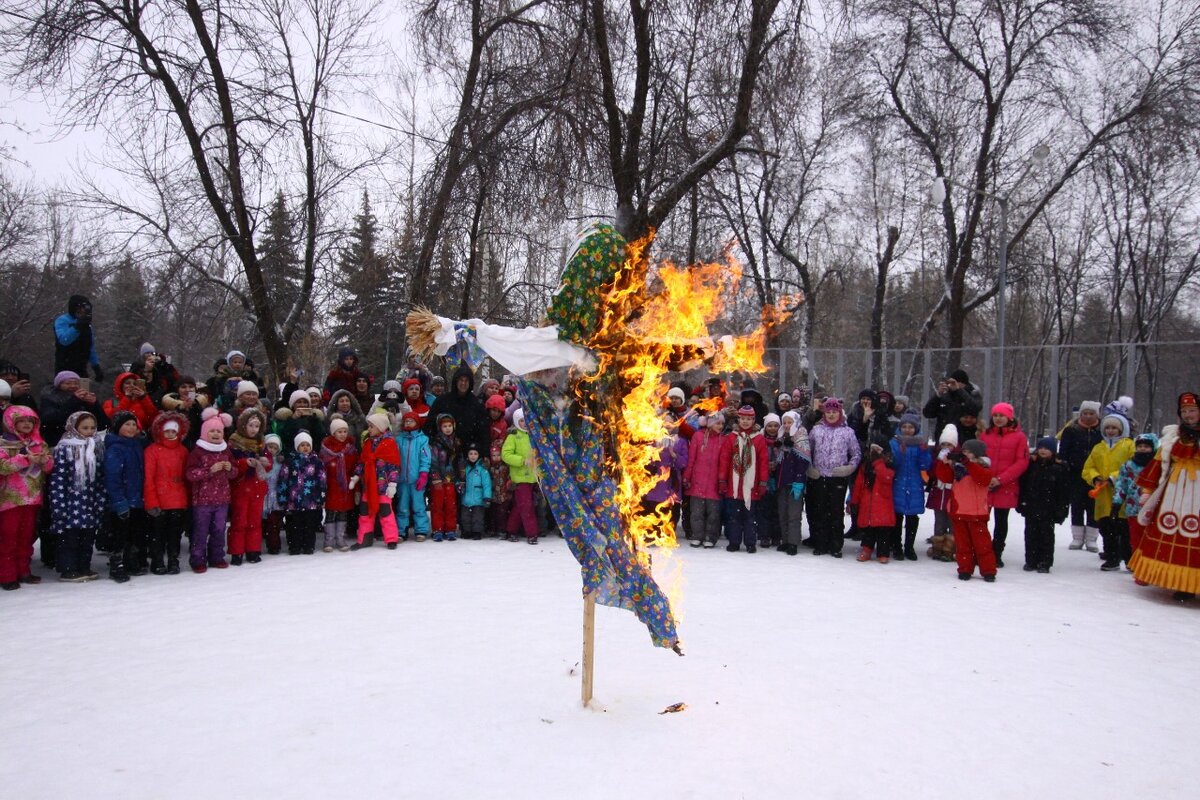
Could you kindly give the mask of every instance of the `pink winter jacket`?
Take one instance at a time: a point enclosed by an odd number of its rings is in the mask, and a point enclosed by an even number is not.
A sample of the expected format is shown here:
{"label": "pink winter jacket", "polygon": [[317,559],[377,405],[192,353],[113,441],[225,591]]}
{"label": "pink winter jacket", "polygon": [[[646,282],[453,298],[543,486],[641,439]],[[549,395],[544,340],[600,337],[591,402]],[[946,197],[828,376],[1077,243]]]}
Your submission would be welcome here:
{"label": "pink winter jacket", "polygon": [[[3,416],[3,437],[0,441],[0,511],[26,506],[41,505],[45,478],[53,469],[53,460],[48,458],[42,466],[34,465],[32,457],[41,454],[50,455],[51,449],[40,436],[40,420],[32,410],[24,406],[14,405],[5,409]],[[28,438],[22,438],[15,433],[15,425],[17,418],[22,416],[34,419],[34,430]]]}
{"label": "pink winter jacket", "polygon": [[718,488],[719,478],[719,462],[721,445],[724,434],[716,434],[706,428],[695,433],[689,443],[688,462],[684,472],[685,493],[689,496],[713,500],[721,499]]}
{"label": "pink winter jacket", "polygon": [[1010,425],[1003,428],[991,426],[977,437],[987,445],[987,456],[990,461],[995,477],[999,479],[1000,485],[990,493],[990,501],[993,508],[1010,509],[1017,507],[1019,492],[1019,479],[1030,463],[1028,442],[1018,423],[1014,420]]}

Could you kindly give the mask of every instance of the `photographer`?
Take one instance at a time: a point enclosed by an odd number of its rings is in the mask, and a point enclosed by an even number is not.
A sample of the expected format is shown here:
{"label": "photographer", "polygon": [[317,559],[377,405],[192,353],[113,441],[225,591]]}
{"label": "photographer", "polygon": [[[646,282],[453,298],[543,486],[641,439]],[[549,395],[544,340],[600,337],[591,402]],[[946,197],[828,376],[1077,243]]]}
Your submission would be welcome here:
{"label": "photographer", "polygon": [[[939,438],[943,429],[948,425],[958,425],[960,418],[966,415],[977,416],[983,408],[981,392],[970,381],[966,371],[957,368],[936,385],[937,394],[924,405],[923,416],[928,419],[935,420],[934,438]],[[960,426],[958,432],[964,441],[966,432]]]}
{"label": "photographer", "polygon": [[54,325],[56,342],[55,355],[55,373],[66,371],[74,372],[78,375],[85,375],[89,364],[96,381],[103,380],[104,374],[95,350],[95,344],[92,326],[92,305],[88,299],[81,295],[73,295],[69,298],[67,313],[55,318]]}
{"label": "photographer", "polygon": [[145,381],[147,393],[155,405],[160,405],[164,396],[177,390],[180,376],[177,370],[168,361],[164,355],[160,353],[148,342],[141,346],[137,359],[133,360],[130,371],[136,374]]}
{"label": "photographer", "polygon": [[101,408],[94,393],[84,385],[79,375],[70,371],[60,371],[55,377],[52,384],[45,387],[40,394],[37,411],[41,420],[41,434],[49,446],[56,446],[63,435],[67,419],[76,411],[87,411],[96,418],[98,429],[105,429],[108,424],[108,418]]}
{"label": "photographer", "polygon": [[33,395],[28,374],[23,372],[12,362],[5,360],[0,360],[0,379],[8,385],[9,389],[4,406],[11,405],[21,405],[36,409],[37,402]]}

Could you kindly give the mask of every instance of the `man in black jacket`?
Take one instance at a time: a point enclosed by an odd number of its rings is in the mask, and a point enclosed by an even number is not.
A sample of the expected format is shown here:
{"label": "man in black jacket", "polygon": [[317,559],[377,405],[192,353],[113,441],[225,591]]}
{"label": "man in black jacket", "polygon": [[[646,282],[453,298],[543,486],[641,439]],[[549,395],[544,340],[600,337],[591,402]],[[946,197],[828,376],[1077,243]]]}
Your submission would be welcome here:
{"label": "man in black jacket", "polygon": [[464,364],[455,371],[450,382],[449,390],[435,400],[429,411],[424,428],[426,433],[432,440],[437,431],[436,419],[441,414],[450,414],[456,422],[458,436],[463,443],[489,441],[489,423],[483,402],[473,393],[474,380],[472,370]]}
{"label": "man in black jacket", "polygon": [[[923,407],[923,416],[928,419],[935,420],[934,440],[938,440],[945,426],[949,424],[958,425],[958,420],[966,413],[975,417],[982,411],[983,403],[981,393],[970,381],[966,372],[960,368],[952,372],[937,385],[937,393]],[[964,431],[959,429],[961,441]]]}

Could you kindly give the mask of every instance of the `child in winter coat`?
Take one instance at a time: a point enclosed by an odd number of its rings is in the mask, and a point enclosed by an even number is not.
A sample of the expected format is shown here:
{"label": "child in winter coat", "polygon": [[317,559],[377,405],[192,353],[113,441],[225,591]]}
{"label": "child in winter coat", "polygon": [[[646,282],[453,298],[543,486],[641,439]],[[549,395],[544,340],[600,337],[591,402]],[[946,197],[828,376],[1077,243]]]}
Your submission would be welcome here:
{"label": "child in winter coat", "polygon": [[1091,495],[1094,499],[1094,516],[1099,525],[1104,547],[1102,571],[1118,571],[1123,560],[1126,564],[1133,554],[1130,546],[1128,525],[1124,517],[1124,507],[1114,503],[1114,486],[1122,467],[1135,453],[1134,443],[1129,437],[1128,421],[1122,415],[1110,414],[1101,420],[1103,438],[1093,449],[1084,465],[1082,479],[1092,486]]}
{"label": "child in winter coat", "polygon": [[[361,483],[361,498],[359,504],[359,518],[356,544],[350,547],[355,550],[374,544],[373,533],[377,516],[388,549],[395,549],[399,540],[398,521],[392,504],[397,494],[401,473],[401,457],[397,442],[390,434],[390,422],[385,414],[379,413],[368,417],[368,435],[363,444],[362,455],[349,486],[351,490]],[[424,489],[424,476],[420,485]]]}
{"label": "child in winter coat", "polygon": [[931,465],[929,483],[930,488],[925,507],[934,512],[934,531],[927,555],[935,560],[947,562],[954,561],[956,551],[949,512],[949,508],[954,478],[952,466],[953,460],[960,454],[958,428],[954,425],[946,425],[940,434],[937,449],[937,455]]}
{"label": "child in winter coat", "polygon": [[719,486],[720,456],[725,420],[724,415],[718,412],[707,417],[704,429],[694,434],[689,444],[689,458],[684,474],[684,488],[690,499],[689,504],[692,517],[692,547],[714,548],[720,536],[722,519]]}
{"label": "child in winter coat", "polygon": [[[898,425],[899,431],[890,443],[895,479],[893,485],[893,502],[897,518],[892,537],[892,554],[898,559],[917,560],[915,544],[920,518],[925,508],[924,478],[922,474],[928,471],[932,464],[932,456],[924,439],[920,435],[921,417],[914,411],[905,411]],[[904,528],[903,550],[900,541],[901,524]]]}
{"label": "child in winter coat", "polygon": [[523,527],[526,540],[531,546],[538,543],[538,527],[534,503],[534,487],[538,479],[537,462],[525,423],[523,409],[518,409],[513,416],[514,429],[510,430],[502,447],[502,457],[509,470],[510,477],[513,484],[513,504],[506,526],[508,542],[517,542],[517,534]]}
{"label": "child in winter coat", "polygon": [[1014,416],[1015,412],[1011,404],[1002,401],[991,408],[991,425],[978,437],[986,444],[994,475],[991,484],[991,504],[994,510],[993,546],[998,567],[1004,567],[1002,556],[1007,537],[1009,511],[1017,505],[1019,494],[1019,478],[1029,464],[1028,440]]}
{"label": "child in winter coat", "polygon": [[144,498],[146,512],[151,521],[150,570],[154,575],[179,574],[180,540],[185,528],[189,505],[186,465],[189,453],[184,444],[188,435],[190,423],[184,414],[174,411],[161,413],[152,423],[151,432],[153,441],[145,451],[145,469]]}
{"label": "child in winter coat", "polygon": [[327,484],[325,468],[319,456],[313,452],[313,440],[306,431],[300,431],[293,444],[293,452],[284,458],[277,484],[277,502],[286,514],[286,535],[289,555],[305,554],[310,555],[314,553],[316,532],[321,525],[322,513],[326,498]]}
{"label": "child in winter coat", "polygon": [[147,519],[144,509],[144,453],[146,439],[140,428],[137,417],[129,411],[118,411],[112,417],[104,448],[106,490],[108,497],[112,535],[109,577],[120,584],[128,581],[130,577],[144,575],[147,571]]}
{"label": "child in winter coat", "polygon": [[485,463],[482,459],[479,444],[469,444],[466,449],[466,462],[464,466],[461,489],[462,501],[462,517],[461,522],[464,539],[481,540],[485,529],[485,509],[492,503],[493,491],[491,475]]}
{"label": "child in winter coat", "polygon": [[490,475],[492,490],[492,502],[487,505],[486,518],[486,527],[488,536],[502,536],[511,508],[513,488],[507,465],[503,461],[502,453],[503,441],[493,441],[490,446],[488,469]]}
{"label": "child in winter coat", "polygon": [[284,513],[278,502],[278,479],[281,472],[283,463],[281,438],[276,434],[268,434],[264,439],[265,454],[271,459],[271,466],[266,475],[267,489],[263,504],[263,536],[268,554],[279,555],[282,547],[282,533]]}
{"label": "child in winter coat", "polygon": [[30,565],[33,559],[33,541],[37,533],[38,512],[42,503],[42,489],[46,478],[54,467],[54,459],[41,433],[41,421],[35,411],[27,406],[16,405],[4,409],[4,434],[0,442],[0,588],[9,591],[20,589],[22,583],[41,583],[42,579],[31,572]]}
{"label": "child in winter coat", "polygon": [[995,476],[988,458],[986,444],[979,440],[970,440],[963,445],[960,459],[952,463],[953,482],[949,510],[956,547],[956,556],[959,580],[970,580],[977,564],[985,582],[995,582],[997,568],[995,555],[987,527],[990,512],[990,485]]}
{"label": "child in winter coat", "polygon": [[1136,552],[1141,541],[1143,529],[1137,518],[1143,503],[1137,481],[1142,471],[1158,453],[1159,438],[1154,433],[1143,433],[1134,440],[1134,455],[1122,465],[1115,485],[1114,506],[1120,505],[1125,516],[1129,530],[1129,548],[1131,552]]}
{"label": "child in winter coat", "polygon": [[103,411],[110,420],[120,411],[126,411],[134,415],[138,422],[139,430],[148,431],[154,418],[159,412],[153,401],[147,393],[145,381],[133,372],[122,372],[116,378],[113,385],[113,397],[104,403]]}
{"label": "child in winter coat", "polygon": [[766,494],[769,460],[766,443],[760,431],[756,429],[756,413],[753,406],[745,405],[737,411],[737,428],[722,441],[718,474],[718,487],[722,497],[728,500],[729,514],[726,531],[729,542],[726,548],[728,552],[738,552],[744,540],[748,554],[756,552],[757,537],[753,517],[753,504],[762,501]]}
{"label": "child in winter coat", "polygon": [[436,419],[437,432],[430,444],[431,460],[429,502],[434,541],[456,540],[457,516],[457,500],[456,485],[461,476],[461,445],[456,434],[456,424],[453,416],[443,412]]}
{"label": "child in winter coat", "polygon": [[808,471],[807,507],[815,555],[828,554],[841,559],[845,533],[845,514],[844,507],[849,481],[861,461],[862,452],[853,430],[847,425],[841,400],[830,396],[822,403],[822,419],[811,429],[809,437],[813,463]]}
{"label": "child in winter coat", "polygon": [[358,463],[358,450],[352,438],[352,429],[346,421],[335,417],[330,424],[331,434],[323,440],[319,454],[326,471],[327,492],[326,496],[323,552],[332,552],[335,547],[343,553],[350,549],[346,536],[347,524],[356,505],[350,483]]}
{"label": "child in winter coat", "polygon": [[1025,559],[1024,570],[1047,574],[1053,565],[1055,526],[1066,519],[1069,508],[1073,478],[1067,465],[1057,458],[1057,441],[1053,436],[1039,439],[1027,469],[1021,476],[1017,510],[1025,519]]}
{"label": "child in winter coat", "polygon": [[507,435],[508,425],[505,419],[506,404],[502,395],[496,392],[485,400],[485,407],[489,420],[489,445],[494,442],[502,444]]}
{"label": "child in winter coat", "polygon": [[812,462],[808,434],[803,424],[802,415],[796,411],[786,411],[783,416],[779,442],[782,455],[775,475],[780,534],[782,539],[778,549],[794,556],[802,543],[802,521],[808,468]]}
{"label": "child in winter coat", "polygon": [[395,504],[399,534],[407,539],[406,532],[411,524],[417,541],[423,541],[430,532],[430,521],[424,493],[431,465],[431,453],[427,437],[421,428],[421,416],[416,410],[404,413],[401,422],[401,432],[394,437],[400,460],[399,479]]}
{"label": "child in winter coat", "polygon": [[264,501],[268,488],[267,475],[273,465],[273,459],[265,451],[266,415],[256,408],[248,408],[242,411],[236,422],[236,432],[229,437],[230,454],[234,464],[235,478],[231,484],[230,525],[228,537],[228,549],[231,565],[238,566],[245,560],[250,563],[261,562],[262,540],[262,520]]}
{"label": "child in winter coat", "polygon": [[768,474],[766,491],[761,501],[755,505],[754,520],[758,538],[758,546],[768,548],[776,546],[780,539],[777,493],[775,483],[775,476],[782,459],[783,451],[779,438],[779,433],[782,420],[778,414],[771,412],[764,416],[762,436],[767,448],[768,460]]}
{"label": "child in winter coat", "polygon": [[187,459],[185,474],[190,486],[193,512],[193,526],[189,564],[195,573],[205,573],[209,567],[224,569],[228,567],[225,557],[225,535],[231,497],[231,483],[236,477],[236,471],[224,435],[225,428],[232,425],[232,418],[211,407],[204,410],[200,437]]}
{"label": "child in winter coat", "polygon": [[885,564],[890,562],[893,531],[896,523],[893,495],[895,472],[892,466],[892,453],[888,441],[880,434],[875,434],[875,440],[869,444],[862,467],[858,470],[852,490],[850,505],[856,508],[858,529],[862,534],[862,545],[856,560],[866,562],[875,554],[879,563]]}
{"label": "child in winter coat", "polygon": [[72,414],[66,421],[64,434],[54,450],[49,495],[51,518],[51,535],[58,537],[56,561],[60,582],[82,582],[96,579],[98,575],[91,568],[92,546],[107,505],[103,466],[103,443],[97,432],[97,419],[90,412],[80,411]]}

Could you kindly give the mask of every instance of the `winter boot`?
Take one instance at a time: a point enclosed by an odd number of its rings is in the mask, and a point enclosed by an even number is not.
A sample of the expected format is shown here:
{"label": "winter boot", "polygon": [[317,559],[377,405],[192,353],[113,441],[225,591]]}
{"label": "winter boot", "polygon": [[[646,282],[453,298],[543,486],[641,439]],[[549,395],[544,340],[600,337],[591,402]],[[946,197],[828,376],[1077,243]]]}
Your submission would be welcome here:
{"label": "winter boot", "polygon": [[873,552],[872,548],[864,546],[862,546],[858,554],[856,560],[860,562],[866,562],[870,560]]}
{"label": "winter boot", "polygon": [[1083,550],[1083,525],[1071,525],[1071,544],[1069,545],[1069,549],[1074,550]]}
{"label": "winter boot", "polygon": [[118,583],[123,583],[129,581],[130,577],[125,568],[124,559],[122,550],[117,550],[110,555],[109,564],[109,577],[114,581]]}
{"label": "winter boot", "polygon": [[912,561],[918,560],[917,554],[915,550],[915,544],[916,532],[906,532],[905,537],[905,541],[903,553],[905,559]]}
{"label": "winter boot", "polygon": [[235,554],[230,556],[230,564],[233,566],[241,566],[243,563],[243,554]]}
{"label": "winter boot", "polygon": [[1004,543],[997,542],[993,541],[993,550],[995,557],[997,567],[1002,569],[1005,565],[1002,559],[1002,554],[1004,550]]}
{"label": "winter boot", "polygon": [[373,534],[366,534],[363,538],[362,542],[351,545],[350,549],[353,551],[373,546],[374,542],[374,538]]}
{"label": "winter boot", "polygon": [[251,564],[260,563],[262,559],[261,558],[261,553],[257,551],[251,551],[246,553],[246,561]]}
{"label": "winter boot", "polygon": [[180,552],[180,540],[178,534],[174,534],[168,537],[168,541],[166,542],[167,562],[166,574],[172,575],[176,575],[180,574],[179,556]]}
{"label": "winter boot", "polygon": [[160,554],[155,554],[151,559],[150,572],[155,575],[166,575],[167,569]]}
{"label": "winter boot", "polygon": [[344,520],[334,521],[334,545],[339,551],[343,551],[347,550],[346,532],[347,522]]}
{"label": "winter boot", "polygon": [[336,529],[337,523],[332,521],[324,523],[323,529],[324,533],[323,552],[332,552],[334,546],[337,538],[337,533]]}
{"label": "winter boot", "polygon": [[1087,527],[1084,530],[1084,538],[1085,546],[1088,552],[1098,553],[1099,549],[1097,545],[1098,533],[1099,533],[1097,528]]}

